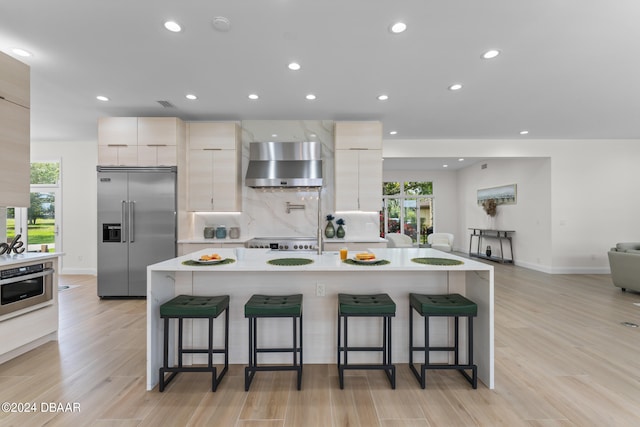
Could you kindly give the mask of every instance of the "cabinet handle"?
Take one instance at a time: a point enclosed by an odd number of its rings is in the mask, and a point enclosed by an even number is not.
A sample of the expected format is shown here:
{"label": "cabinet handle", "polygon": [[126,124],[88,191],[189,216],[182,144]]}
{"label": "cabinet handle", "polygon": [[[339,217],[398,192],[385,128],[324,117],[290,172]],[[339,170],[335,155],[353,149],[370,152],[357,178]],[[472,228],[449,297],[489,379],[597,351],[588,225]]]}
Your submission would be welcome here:
{"label": "cabinet handle", "polygon": [[220,148],[205,148],[202,150],[207,151],[222,151],[222,149]]}
{"label": "cabinet handle", "polygon": [[128,147],[128,145],[126,144],[107,144],[107,146],[112,147]]}
{"label": "cabinet handle", "polygon": [[147,144],[147,146],[152,147],[165,147],[168,145],[166,144]]}

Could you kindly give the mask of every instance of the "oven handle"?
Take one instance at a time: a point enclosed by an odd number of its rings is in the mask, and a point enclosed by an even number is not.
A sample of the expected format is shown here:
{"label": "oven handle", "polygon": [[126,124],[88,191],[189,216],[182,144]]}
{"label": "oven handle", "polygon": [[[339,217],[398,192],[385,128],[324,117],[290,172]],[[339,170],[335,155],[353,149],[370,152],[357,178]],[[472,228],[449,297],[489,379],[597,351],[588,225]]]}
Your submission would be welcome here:
{"label": "oven handle", "polygon": [[47,268],[42,271],[35,273],[25,275],[17,276],[6,279],[0,280],[0,286],[8,284],[36,278],[48,276],[54,273],[54,268]]}

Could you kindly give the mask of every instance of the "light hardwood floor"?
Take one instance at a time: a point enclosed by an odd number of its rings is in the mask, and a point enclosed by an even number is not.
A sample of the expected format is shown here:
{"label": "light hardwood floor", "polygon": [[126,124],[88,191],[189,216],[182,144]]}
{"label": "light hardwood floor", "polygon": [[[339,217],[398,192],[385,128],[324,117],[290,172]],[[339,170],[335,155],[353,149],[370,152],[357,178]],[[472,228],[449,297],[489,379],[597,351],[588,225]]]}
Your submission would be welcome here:
{"label": "light hardwood floor", "polygon": [[[145,300],[98,300],[94,276],[62,276],[61,284],[75,286],[60,293],[60,342],[51,342],[0,366],[0,402],[36,403],[38,413],[0,413],[0,426],[35,426],[183,426],[388,426],[640,426],[640,329],[621,326],[622,321],[640,322],[640,293],[624,293],[612,286],[608,275],[549,275],[513,266],[496,265],[495,318],[496,389],[491,391],[482,384],[474,391],[456,371],[428,372],[427,390],[421,390],[406,365],[398,365],[397,390],[391,390],[382,372],[349,371],[344,390],[339,390],[335,365],[305,365],[302,391],[296,391],[293,372],[258,373],[248,394],[243,387],[243,366],[233,365],[216,393],[209,392],[209,374],[180,374],[164,393],[145,391]],[[46,403],[80,403],[80,413],[41,412],[41,404]]]}

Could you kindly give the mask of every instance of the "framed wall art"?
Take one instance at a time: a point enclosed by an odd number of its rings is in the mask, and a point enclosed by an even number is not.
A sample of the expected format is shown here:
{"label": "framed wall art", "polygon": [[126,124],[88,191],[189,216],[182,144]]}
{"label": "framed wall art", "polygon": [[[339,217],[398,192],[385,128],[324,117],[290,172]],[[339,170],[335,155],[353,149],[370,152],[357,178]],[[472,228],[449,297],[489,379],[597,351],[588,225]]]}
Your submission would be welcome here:
{"label": "framed wall art", "polygon": [[503,204],[513,204],[517,203],[517,184],[511,184],[507,185],[477,190],[477,201],[478,205],[482,205],[485,200],[494,199],[498,205]]}

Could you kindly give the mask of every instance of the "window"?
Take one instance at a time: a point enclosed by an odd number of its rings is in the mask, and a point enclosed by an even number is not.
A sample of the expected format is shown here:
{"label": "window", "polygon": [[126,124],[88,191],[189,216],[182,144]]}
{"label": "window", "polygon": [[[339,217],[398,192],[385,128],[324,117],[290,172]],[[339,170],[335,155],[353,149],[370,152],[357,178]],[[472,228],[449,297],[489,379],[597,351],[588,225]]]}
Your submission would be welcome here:
{"label": "window", "polygon": [[59,209],[56,209],[56,204],[59,200],[60,162],[55,162],[31,163],[31,183],[30,208],[7,208],[6,217],[6,234],[9,241],[17,234],[21,234],[21,238],[29,252],[46,251],[54,252],[57,246],[60,251],[59,238]]}
{"label": "window", "polygon": [[427,235],[433,233],[433,182],[383,182],[383,208],[380,214],[380,236],[384,237],[387,233],[397,233],[401,232],[411,237],[414,243],[426,244]]}

